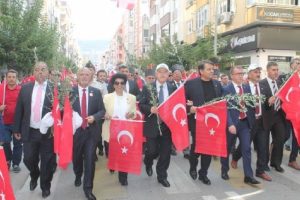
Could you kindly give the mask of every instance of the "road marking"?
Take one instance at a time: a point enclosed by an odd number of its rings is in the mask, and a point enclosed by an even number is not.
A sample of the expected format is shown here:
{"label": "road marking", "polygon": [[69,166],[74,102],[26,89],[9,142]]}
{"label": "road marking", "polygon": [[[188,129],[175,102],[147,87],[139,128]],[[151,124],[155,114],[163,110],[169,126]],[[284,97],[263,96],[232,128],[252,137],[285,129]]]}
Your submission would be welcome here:
{"label": "road marking", "polygon": [[242,196],[237,193],[232,191],[225,192],[225,194],[230,197],[226,198],[226,200],[245,200]]}

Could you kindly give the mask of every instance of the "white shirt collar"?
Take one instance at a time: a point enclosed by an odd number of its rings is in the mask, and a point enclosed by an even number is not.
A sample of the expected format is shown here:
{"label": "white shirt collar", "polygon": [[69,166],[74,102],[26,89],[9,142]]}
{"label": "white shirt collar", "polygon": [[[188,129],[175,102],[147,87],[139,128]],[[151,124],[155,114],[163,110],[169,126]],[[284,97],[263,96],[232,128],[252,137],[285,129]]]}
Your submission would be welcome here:
{"label": "white shirt collar", "polygon": [[163,85],[163,87],[164,89],[167,85],[166,81],[165,83],[162,83],[164,84],[158,83],[160,82],[156,81],[156,85],[157,89],[159,89],[161,85]]}
{"label": "white shirt collar", "polygon": [[[47,80],[45,80],[42,84],[44,87],[47,85]],[[42,85],[40,84],[39,84],[36,80],[34,86],[37,86]]]}
{"label": "white shirt collar", "polygon": [[82,87],[78,85],[79,90],[82,91],[84,89],[86,89],[86,93],[88,90],[88,86],[85,88]]}

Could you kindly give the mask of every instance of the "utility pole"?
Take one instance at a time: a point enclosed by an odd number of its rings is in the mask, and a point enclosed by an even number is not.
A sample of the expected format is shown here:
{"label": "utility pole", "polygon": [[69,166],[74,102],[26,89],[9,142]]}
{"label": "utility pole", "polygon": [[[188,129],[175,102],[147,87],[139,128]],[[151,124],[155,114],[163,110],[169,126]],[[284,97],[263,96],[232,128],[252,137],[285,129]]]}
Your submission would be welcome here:
{"label": "utility pole", "polygon": [[218,40],[217,31],[218,15],[218,10],[217,8],[218,4],[218,0],[215,0],[215,15],[214,30],[214,56],[217,56],[217,42]]}

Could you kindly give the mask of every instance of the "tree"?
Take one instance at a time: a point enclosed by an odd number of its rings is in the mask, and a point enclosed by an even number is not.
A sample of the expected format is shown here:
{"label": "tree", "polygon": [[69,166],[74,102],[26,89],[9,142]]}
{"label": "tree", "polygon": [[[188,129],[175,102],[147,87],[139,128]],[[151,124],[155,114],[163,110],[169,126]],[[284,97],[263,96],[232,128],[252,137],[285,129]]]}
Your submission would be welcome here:
{"label": "tree", "polygon": [[0,65],[6,65],[10,68],[13,68],[25,74],[30,73],[32,67],[37,60],[41,60],[46,62],[48,66],[57,68],[57,67],[70,62],[59,50],[60,37],[55,24],[49,24],[41,12],[43,5],[43,0],[35,0],[33,4],[26,7],[23,0],[1,0],[0,5]]}

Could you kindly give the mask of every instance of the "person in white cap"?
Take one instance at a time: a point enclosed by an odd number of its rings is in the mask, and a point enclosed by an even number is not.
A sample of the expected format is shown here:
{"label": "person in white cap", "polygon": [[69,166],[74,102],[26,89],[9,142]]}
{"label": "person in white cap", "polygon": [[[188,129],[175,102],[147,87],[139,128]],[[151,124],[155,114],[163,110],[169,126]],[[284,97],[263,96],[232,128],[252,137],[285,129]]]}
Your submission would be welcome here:
{"label": "person in white cap", "polygon": [[[151,100],[151,93],[154,93],[158,100],[158,104],[160,104],[168,98],[170,94],[174,92],[175,88],[170,84],[167,81],[170,73],[169,68],[166,64],[163,63],[156,66],[156,81],[152,83],[152,88],[149,92],[149,88],[145,86],[142,91],[141,98],[139,104],[141,112],[145,115],[145,120],[143,133],[146,138],[146,148],[144,162],[146,168],[146,172],[148,176],[152,176],[153,172],[152,168],[153,160],[159,156],[158,161],[156,166],[157,178],[158,182],[165,187],[170,187],[170,184],[167,179],[168,176],[167,171],[170,163],[171,147],[172,143],[171,138],[171,133],[169,128],[164,122],[160,120],[158,125],[157,116],[158,118],[157,105],[153,105],[153,103]],[[160,126],[161,133],[160,134],[159,127]]]}
{"label": "person in white cap", "polygon": [[[251,136],[251,141],[253,141],[255,148],[256,146],[257,153],[256,172],[256,176],[261,178],[267,181],[271,181],[273,179],[265,172],[266,160],[266,147],[267,149],[266,140],[266,132],[263,128],[262,123],[262,102],[258,100],[255,109],[255,119],[253,127],[250,132]],[[254,95],[260,96],[260,90],[259,83],[261,75],[261,69],[263,69],[256,64],[250,64],[248,68],[248,81],[250,86],[251,92]],[[233,158],[231,164],[232,168],[236,169],[238,160],[242,157],[241,148],[240,144],[233,154]]]}

